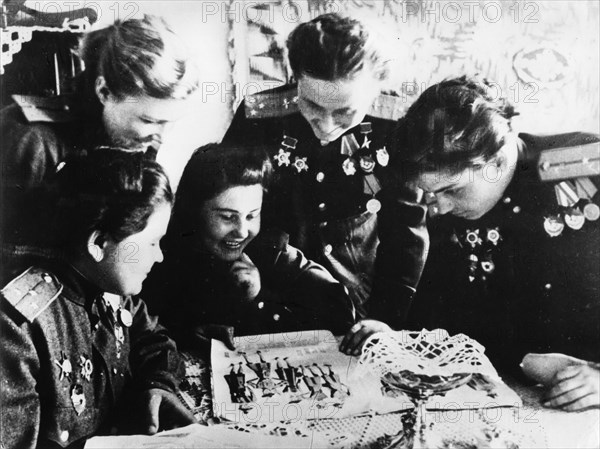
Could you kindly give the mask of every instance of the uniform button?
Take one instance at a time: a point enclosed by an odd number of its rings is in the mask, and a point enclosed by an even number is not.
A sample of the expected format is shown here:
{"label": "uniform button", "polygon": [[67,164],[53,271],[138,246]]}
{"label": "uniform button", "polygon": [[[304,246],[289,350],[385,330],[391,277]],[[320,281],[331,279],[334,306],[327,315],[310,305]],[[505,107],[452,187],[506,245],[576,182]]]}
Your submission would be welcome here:
{"label": "uniform button", "polygon": [[264,307],[264,301],[263,303],[262,301],[257,304],[258,309],[263,309]]}
{"label": "uniform button", "polygon": [[546,283],[548,284],[545,284],[544,289],[547,290],[551,290],[552,286],[550,283]]}
{"label": "uniform button", "polygon": [[52,278],[51,277],[48,273],[44,273],[43,276],[43,278],[46,283],[50,283],[52,282]]}
{"label": "uniform button", "polygon": [[521,208],[519,206],[515,206],[513,209],[513,213],[517,214],[521,212]]}
{"label": "uniform button", "polygon": [[320,223],[319,222],[319,226],[320,228],[324,228],[326,227],[328,223],[325,221]]}
{"label": "uniform button", "polygon": [[321,203],[318,205],[318,209],[322,212],[326,210],[326,205],[325,203]]}
{"label": "uniform button", "polygon": [[67,442],[69,438],[69,431],[67,430],[62,430],[60,434],[60,440],[63,442]]}
{"label": "uniform button", "polygon": [[325,245],[323,249],[323,253],[327,256],[331,254],[333,249],[332,245],[328,244],[326,245]]}
{"label": "uniform button", "polygon": [[94,326],[94,331],[97,331],[99,328],[99,323],[96,323]]}
{"label": "uniform button", "polygon": [[503,201],[505,204],[509,204],[511,202],[511,198],[509,197],[505,197],[503,200]]}
{"label": "uniform button", "polygon": [[325,174],[323,172],[319,172],[318,174],[317,172],[316,178],[317,182],[322,183],[325,177]]}
{"label": "uniform button", "polygon": [[115,368],[113,368],[113,374],[115,374],[115,376],[118,372],[119,371]]}
{"label": "uniform button", "polygon": [[278,314],[274,314],[273,316],[273,320],[275,321],[279,321],[280,319],[280,315]]}

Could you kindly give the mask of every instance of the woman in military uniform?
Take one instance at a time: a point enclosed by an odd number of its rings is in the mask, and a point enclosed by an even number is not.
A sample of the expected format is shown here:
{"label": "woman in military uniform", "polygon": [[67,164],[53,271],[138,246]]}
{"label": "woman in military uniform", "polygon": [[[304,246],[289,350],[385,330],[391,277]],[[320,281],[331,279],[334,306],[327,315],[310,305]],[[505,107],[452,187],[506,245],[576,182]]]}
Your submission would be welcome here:
{"label": "woman in military uniform", "polygon": [[[423,221],[424,209],[414,203],[416,195],[406,189],[388,187],[393,181],[388,173],[389,153],[384,139],[391,132],[400,111],[398,98],[379,93],[388,71],[384,56],[373,34],[359,21],[334,14],[326,14],[298,26],[287,39],[290,65],[297,83],[248,96],[238,110],[223,141],[267,146],[273,159],[276,177],[271,197],[265,205],[264,222],[286,231],[290,236],[290,242],[312,259],[320,263],[348,288],[359,318],[377,317],[396,327],[402,326],[422,269],[426,238]],[[375,322],[362,321],[353,329],[360,334],[359,340],[370,333]]]}
{"label": "woman in military uniform", "polygon": [[[56,189],[47,196],[52,199],[56,240],[63,242],[64,258],[50,260],[46,259],[24,271],[1,290],[0,307],[2,370],[2,411],[1,442],[3,448],[82,447],[88,437],[113,431],[114,426],[138,432],[155,433],[158,429],[193,423],[193,417],[179,401],[175,393],[181,372],[175,344],[154,317],[150,316],[143,301],[132,296],[140,292],[143,281],[154,264],[163,258],[159,242],[167,229],[173,198],[167,177],[160,166],[138,154],[104,149],[68,161],[58,174]],[[116,419],[121,411],[127,422],[120,422]]]}
{"label": "woman in military uniform", "polygon": [[30,244],[37,231],[27,232],[23,226],[30,217],[25,216],[21,205],[29,189],[49,179],[66,156],[86,148],[107,145],[146,150],[154,160],[166,125],[180,117],[183,112],[185,100],[197,87],[196,73],[189,61],[183,44],[161,18],[146,15],[143,19],[130,19],[86,34],[82,42],[80,53],[86,69],[77,77],[74,95],[66,97],[41,98],[18,95],[13,96],[16,103],[0,111],[0,134],[2,141],[2,238],[6,251],[15,252],[8,244],[17,245],[26,241]]}
{"label": "woman in military uniform", "polygon": [[599,372],[592,362],[599,362],[600,310],[600,254],[599,197],[597,191],[599,168],[599,136],[587,133],[572,133],[541,136],[523,133],[517,134],[510,129],[514,108],[482,79],[462,77],[442,82],[427,89],[411,107],[401,122],[398,143],[407,161],[404,169],[427,194],[431,216],[428,225],[431,247],[410,322],[415,329],[441,327],[452,333],[464,333],[480,341],[495,364],[505,371],[518,373],[519,363],[526,353],[562,353],[577,357],[576,365],[559,370],[548,385],[547,405],[571,410],[600,405]]}
{"label": "woman in military uniform", "polygon": [[353,306],[343,287],[321,266],[309,260],[297,249],[289,245],[287,234],[273,229],[261,231],[261,215],[263,196],[272,174],[272,165],[264,150],[212,144],[196,150],[185,168],[178,190],[174,216],[165,241],[165,263],[152,273],[145,289],[144,297],[154,299],[151,303],[181,347],[207,349],[211,337],[220,339],[232,346],[232,335],[249,335],[319,329],[328,329],[337,334],[345,333],[354,322]]}

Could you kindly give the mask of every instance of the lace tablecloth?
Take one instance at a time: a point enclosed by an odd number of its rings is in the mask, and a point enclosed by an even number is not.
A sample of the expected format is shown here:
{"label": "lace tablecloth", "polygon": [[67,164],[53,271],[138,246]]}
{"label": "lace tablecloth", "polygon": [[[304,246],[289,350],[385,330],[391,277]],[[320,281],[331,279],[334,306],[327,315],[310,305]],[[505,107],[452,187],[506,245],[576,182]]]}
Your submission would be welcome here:
{"label": "lace tablecloth", "polygon": [[[505,382],[518,393],[523,402],[523,406],[476,410],[449,409],[427,412],[425,421],[427,425],[425,432],[427,447],[453,448],[488,447],[510,448],[523,447],[532,448],[599,447],[600,410],[594,410],[578,413],[569,413],[543,408],[540,403],[542,391],[540,387],[527,387],[509,378],[504,378]],[[332,448],[381,448],[388,447],[393,437],[403,430],[402,420],[406,412],[361,416],[342,419],[328,419],[249,424],[242,424],[218,421],[213,417],[211,397],[210,368],[197,354],[183,353],[187,374],[181,386],[181,397],[201,423],[220,425],[245,432],[278,436],[293,435],[309,437],[315,432],[326,439]]]}

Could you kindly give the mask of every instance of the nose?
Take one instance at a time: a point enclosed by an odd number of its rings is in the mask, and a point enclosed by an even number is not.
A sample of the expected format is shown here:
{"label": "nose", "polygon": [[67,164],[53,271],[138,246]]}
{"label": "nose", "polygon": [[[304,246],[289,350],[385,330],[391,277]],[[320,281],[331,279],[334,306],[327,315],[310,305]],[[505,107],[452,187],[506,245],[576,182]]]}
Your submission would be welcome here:
{"label": "nose", "polygon": [[155,254],[155,263],[162,263],[164,259],[164,256],[161,248],[158,245]]}
{"label": "nose", "polygon": [[247,221],[245,220],[240,220],[236,223],[235,232],[235,236],[239,238],[244,239],[248,237],[249,233],[249,226]]}
{"label": "nose", "polygon": [[443,215],[447,214],[451,212],[453,208],[453,205],[451,201],[442,196],[436,196],[436,200],[437,200],[435,205],[437,208],[437,214],[439,215]]}

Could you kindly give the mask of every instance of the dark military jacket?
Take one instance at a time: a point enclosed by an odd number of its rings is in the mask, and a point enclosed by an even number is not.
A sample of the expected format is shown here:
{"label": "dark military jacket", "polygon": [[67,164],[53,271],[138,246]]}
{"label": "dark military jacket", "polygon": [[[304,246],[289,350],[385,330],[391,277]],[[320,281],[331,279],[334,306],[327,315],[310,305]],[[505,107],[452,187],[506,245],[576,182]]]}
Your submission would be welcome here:
{"label": "dark military jacket", "polygon": [[385,139],[394,129],[398,98],[382,95],[375,103],[371,115],[367,115],[362,122],[335,141],[323,147],[298,109],[295,86],[285,86],[247,97],[238,110],[224,138],[226,142],[265,147],[273,157],[276,176],[263,209],[263,221],[268,226],[279,227],[289,234],[291,244],[302,250],[308,258],[320,263],[348,288],[359,318],[374,316],[396,326],[401,325],[421,273],[427,240],[424,224],[424,210],[415,203],[416,194],[398,184],[387,168],[390,156]]}
{"label": "dark military jacket", "polygon": [[342,284],[338,283],[323,267],[305,258],[302,252],[288,244],[288,236],[278,231],[264,230],[247,247],[245,252],[257,267],[261,278],[261,291],[253,301],[247,301],[233,288],[229,271],[232,263],[215,260],[211,255],[191,251],[190,244],[180,244],[175,248],[165,245],[165,261],[153,271],[144,285],[144,294],[152,311],[160,315],[161,320],[168,328],[181,347],[194,347],[196,327],[211,324],[233,326],[236,336],[298,331],[302,330],[327,329],[336,334],[345,334],[354,322],[354,308]]}
{"label": "dark military jacket", "polygon": [[[598,144],[586,147],[596,159],[578,156],[586,144],[599,141],[597,135],[571,133],[544,137],[521,134],[522,150],[517,170],[501,201],[483,217],[473,221],[451,216],[440,216],[429,221],[431,248],[410,320],[412,328],[445,328],[451,333],[463,333],[483,343],[493,363],[510,370],[518,370],[518,364],[526,352],[559,352],[589,360],[600,360],[600,222],[596,213],[600,198],[597,191],[599,176],[541,181],[540,177],[549,179],[553,169],[571,176],[572,160],[579,161],[584,174],[594,163],[598,174]],[[555,168],[547,166],[549,159],[558,160]],[[562,193],[563,187],[572,198],[567,201]]]}
{"label": "dark military jacket", "polygon": [[162,388],[174,392],[180,367],[175,344],[153,317],[149,316],[144,302],[130,297],[123,298],[113,295],[113,306],[108,305],[100,291],[86,281],[70,267],[54,265],[52,270],[34,266],[5,286],[0,297],[2,406],[1,447],[8,449],[19,448],[82,446],[87,437],[107,432],[115,425],[118,412],[131,404],[116,404],[132,389]]}

